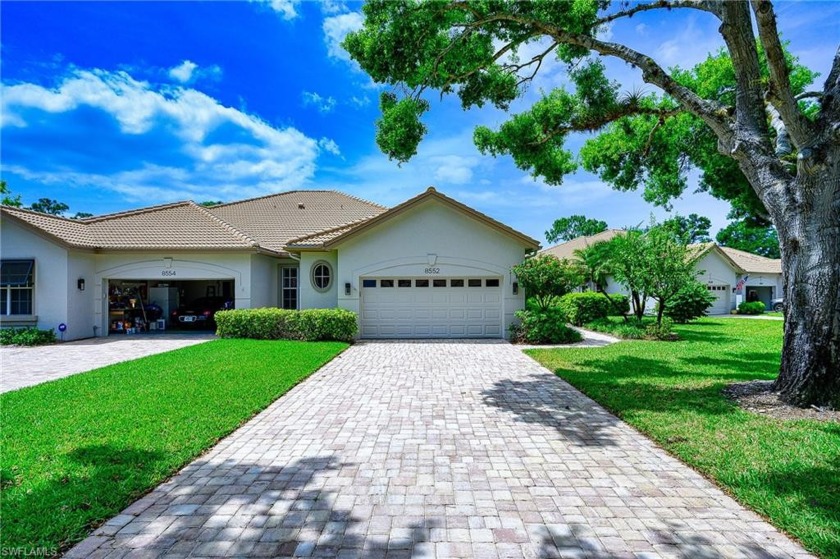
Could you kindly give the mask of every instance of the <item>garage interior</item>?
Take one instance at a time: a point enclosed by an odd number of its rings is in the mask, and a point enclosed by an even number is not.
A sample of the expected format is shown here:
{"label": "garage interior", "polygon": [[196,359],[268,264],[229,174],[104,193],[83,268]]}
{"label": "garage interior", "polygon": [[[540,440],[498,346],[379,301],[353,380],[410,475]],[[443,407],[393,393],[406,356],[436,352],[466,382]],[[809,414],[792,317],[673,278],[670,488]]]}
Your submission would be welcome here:
{"label": "garage interior", "polygon": [[209,328],[213,321],[183,324],[173,319],[173,312],[190,306],[196,302],[208,298],[232,303],[234,299],[234,279],[168,281],[141,279],[110,279],[108,283],[108,334],[136,334],[182,328],[194,329],[202,327]]}

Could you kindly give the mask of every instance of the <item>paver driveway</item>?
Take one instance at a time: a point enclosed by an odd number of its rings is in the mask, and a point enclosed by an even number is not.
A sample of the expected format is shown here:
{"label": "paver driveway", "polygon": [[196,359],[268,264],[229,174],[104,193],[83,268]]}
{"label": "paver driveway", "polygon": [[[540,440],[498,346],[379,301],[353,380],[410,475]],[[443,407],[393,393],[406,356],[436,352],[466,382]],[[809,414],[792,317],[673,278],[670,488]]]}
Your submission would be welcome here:
{"label": "paver driveway", "polygon": [[2,359],[2,375],[0,375],[0,393],[38,384],[116,363],[176,349],[204,342],[214,338],[214,334],[207,332],[191,332],[180,334],[176,333],[99,337],[52,345],[33,347],[0,347],[0,359]]}
{"label": "paver driveway", "polygon": [[118,515],[71,551],[70,556],[232,556],[408,557],[619,557],[754,558],[809,557],[802,549],[698,475],[507,343],[381,343],[356,344],[169,481]]}

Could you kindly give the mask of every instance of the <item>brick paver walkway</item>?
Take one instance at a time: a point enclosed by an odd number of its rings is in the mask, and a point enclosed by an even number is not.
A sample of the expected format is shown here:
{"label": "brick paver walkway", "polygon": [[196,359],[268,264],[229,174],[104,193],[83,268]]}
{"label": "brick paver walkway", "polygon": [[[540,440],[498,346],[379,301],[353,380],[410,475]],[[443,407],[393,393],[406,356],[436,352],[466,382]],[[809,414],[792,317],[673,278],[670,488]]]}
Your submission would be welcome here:
{"label": "brick paver walkway", "polygon": [[152,333],[138,335],[99,337],[45,346],[31,347],[4,347],[0,349],[0,393],[38,384],[112,364],[205,342],[215,337],[212,333],[190,332],[181,334],[175,333],[156,334]]}
{"label": "brick paver walkway", "polygon": [[428,343],[381,343],[358,343],[171,479],[112,519],[69,553],[71,557],[300,556],[337,557],[439,557],[736,558],[810,557],[801,548],[692,471],[510,345],[498,342]]}

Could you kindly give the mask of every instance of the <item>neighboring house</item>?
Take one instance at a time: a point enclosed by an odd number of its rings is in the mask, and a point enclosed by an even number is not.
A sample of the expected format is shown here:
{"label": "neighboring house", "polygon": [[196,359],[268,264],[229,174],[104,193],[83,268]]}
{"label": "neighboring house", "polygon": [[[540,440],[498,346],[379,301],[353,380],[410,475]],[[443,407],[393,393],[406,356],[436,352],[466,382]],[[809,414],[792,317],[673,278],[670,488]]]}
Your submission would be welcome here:
{"label": "neighboring house", "polygon": [[361,337],[386,338],[506,337],[515,312],[524,306],[524,294],[517,288],[510,268],[540,246],[537,241],[430,188],[423,193],[391,209],[334,191],[295,191],[209,207],[186,201],[79,220],[71,220],[2,205],[2,269],[0,317],[1,326],[36,326],[45,330],[65,324],[64,340],[106,335],[122,328],[122,319],[143,301],[161,306],[166,316],[180,304],[205,296],[223,297],[239,308],[274,307],[296,309],[341,307],[358,313]]}
{"label": "neighboring house", "polygon": [[[770,310],[772,299],[782,297],[783,289],[781,261],[718,245],[710,242],[690,246],[694,252],[695,266],[699,273],[697,279],[702,283],[717,297],[708,314],[727,314],[743,301],[750,300],[762,301]],[[543,250],[540,254],[551,254],[559,258],[574,259],[576,250],[585,248],[599,242],[608,241],[624,231],[612,229],[592,236],[577,238]],[[625,288],[609,277],[606,291],[610,293],[626,293]]]}

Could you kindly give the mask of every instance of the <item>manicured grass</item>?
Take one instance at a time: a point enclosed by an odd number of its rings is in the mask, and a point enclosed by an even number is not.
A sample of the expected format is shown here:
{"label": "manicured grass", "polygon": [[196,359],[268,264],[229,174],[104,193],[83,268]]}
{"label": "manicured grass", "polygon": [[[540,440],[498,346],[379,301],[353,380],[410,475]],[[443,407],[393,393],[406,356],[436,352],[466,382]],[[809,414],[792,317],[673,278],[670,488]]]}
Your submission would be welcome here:
{"label": "manicured grass", "polygon": [[769,311],[764,313],[764,316],[784,318],[784,313],[782,312]]}
{"label": "manicured grass", "polygon": [[776,420],[742,411],[721,394],[721,389],[729,383],[754,379],[773,379],[779,371],[782,321],[715,319],[706,318],[690,325],[674,326],[682,342],[627,341],[596,349],[530,350],[530,355],[690,465],[711,478],[741,502],[768,518],[774,525],[800,539],[807,548],[827,558],[840,558],[840,424],[801,420],[793,421]]}
{"label": "manicured grass", "polygon": [[[329,342],[317,343],[223,339],[111,366],[0,396],[0,469],[2,473],[2,528],[0,548],[45,548],[54,554],[86,537],[91,529],[114,515],[221,439],[346,348],[345,343]],[[3,374],[15,374],[7,363]]]}

